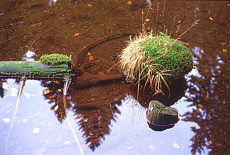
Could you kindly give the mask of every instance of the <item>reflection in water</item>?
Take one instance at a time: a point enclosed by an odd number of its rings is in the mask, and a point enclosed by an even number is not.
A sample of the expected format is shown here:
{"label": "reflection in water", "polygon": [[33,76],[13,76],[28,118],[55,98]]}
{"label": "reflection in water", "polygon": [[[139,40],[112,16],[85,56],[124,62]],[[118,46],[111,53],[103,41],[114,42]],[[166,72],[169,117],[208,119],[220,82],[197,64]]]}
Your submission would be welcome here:
{"label": "reflection in water", "polygon": [[0,80],[0,97],[3,98],[5,93],[4,94],[3,82],[6,82],[1,79]]}
{"label": "reflection in water", "polygon": [[74,111],[77,115],[76,118],[78,118],[81,131],[83,132],[83,135],[86,139],[86,143],[89,143],[89,147],[94,151],[96,147],[98,147],[102,142],[102,140],[105,140],[105,135],[107,135],[110,133],[110,129],[111,121],[114,120],[115,122],[116,115],[113,114],[117,113],[121,113],[120,112],[117,107],[121,103],[113,103],[102,106],[99,106],[95,104],[87,105],[76,105],[73,107]]}
{"label": "reflection in water", "polygon": [[147,4],[148,2],[148,7],[151,8],[152,4],[151,0],[146,0]]}
{"label": "reflection in water", "polygon": [[[67,116],[67,110],[73,110],[76,117],[76,120],[80,126],[80,130],[83,132],[83,136],[86,140],[86,142],[93,151],[102,143],[102,140],[105,140],[105,135],[108,135],[110,132],[110,126],[113,120],[115,121],[117,114],[120,114],[118,107],[121,104],[118,93],[119,93],[119,89],[116,88],[120,86],[114,84],[113,87],[105,85],[106,86],[99,86],[96,88],[88,88],[88,91],[85,92],[72,90],[70,93],[71,97],[67,97],[67,100],[62,92],[61,88],[63,88],[64,83],[61,79],[61,81],[52,81],[54,82],[46,81],[42,81],[42,86],[47,88],[44,92],[44,97],[50,101],[47,103],[53,104],[51,108],[55,113],[58,119],[58,121],[62,123]],[[108,94],[104,91],[109,88],[112,89],[110,94]]]}
{"label": "reflection in water", "polygon": [[[83,91],[73,92],[71,94],[71,101],[74,102],[73,105],[73,110],[76,116],[77,121],[80,126],[80,130],[83,132],[83,136],[86,140],[86,142],[93,151],[102,143],[102,140],[105,140],[105,135],[107,135],[111,132],[110,127],[112,120],[116,122],[117,114],[121,114],[118,108],[121,104],[120,100],[123,96],[124,95],[120,96],[124,90],[122,91],[119,85],[113,84],[109,85],[103,85],[91,88],[85,88],[87,89]],[[109,92],[111,93],[106,93]]]}
{"label": "reflection in water", "polygon": [[[62,89],[65,81],[61,80],[59,81],[42,81],[42,86],[46,88],[43,94],[46,99],[49,100],[48,103],[53,104],[51,108],[55,113],[59,122],[62,123],[66,116],[68,120],[67,111],[69,110],[73,111],[76,117],[76,121],[79,125],[87,144],[89,144],[89,147],[94,151],[105,139],[105,135],[109,135],[111,131],[110,127],[113,119],[115,122],[118,114],[120,114],[119,106],[121,105],[121,99],[125,97],[127,92],[128,92],[134,96],[136,95],[136,88],[130,87],[125,84],[115,82],[109,85],[105,84],[99,85],[95,87],[89,87],[75,90],[76,85],[71,85],[69,95],[66,99]],[[160,94],[153,97],[152,92],[148,91],[140,91],[140,96],[139,100],[143,107],[148,107],[148,102],[154,98],[158,100],[169,106],[170,106],[178,100],[184,95],[184,91],[187,87],[185,79],[175,80],[171,85],[171,95],[169,98]]]}
{"label": "reflection in water", "polygon": [[48,104],[53,104],[51,108],[53,110],[54,110],[55,115],[56,115],[59,122],[62,123],[64,119],[65,119],[67,115],[67,111],[65,111],[71,107],[71,106],[66,100],[66,96],[61,92],[63,92],[62,87],[63,89],[64,81],[62,80],[58,80],[54,81],[42,81],[41,85],[47,89],[43,92],[45,98],[49,100]]}
{"label": "reflection in water", "polygon": [[[143,107],[148,108],[149,103],[151,100],[155,100],[159,101],[165,105],[168,106],[170,106],[174,104],[180,99],[183,97],[187,88],[187,84],[185,78],[180,79],[171,81],[171,83],[168,83],[170,87],[170,94],[167,87],[168,86],[163,85],[162,91],[163,89],[164,94],[160,93],[156,94],[158,95],[153,96],[153,92],[152,92],[151,88],[145,88],[145,90],[144,91],[140,91],[139,100],[140,103]],[[135,94],[134,96],[138,93],[136,92],[132,93]],[[136,88],[135,90],[137,90]]]}
{"label": "reflection in water", "polygon": [[35,56],[35,53],[33,51],[29,50],[30,51],[27,51],[23,58],[22,59],[22,60],[29,61],[34,61],[34,58],[31,57]]}
{"label": "reflection in water", "polygon": [[207,58],[204,51],[208,52],[208,50],[201,50],[198,46],[194,50],[194,55],[196,62],[197,70],[196,74],[191,75],[188,82],[189,86],[188,93],[186,93],[187,100],[191,102],[190,106],[194,107],[192,111],[185,114],[185,121],[191,121],[197,123],[200,128],[192,127],[192,131],[196,134],[191,138],[192,144],[192,153],[194,154],[197,152],[201,153],[205,147],[209,149],[211,154],[225,154],[230,152],[230,145],[229,141],[230,135],[230,114],[229,97],[225,98],[226,94],[230,94],[229,75],[229,69],[229,64],[228,60],[224,58],[223,54],[219,55],[216,53],[208,56],[209,60],[210,65],[202,65],[208,63],[203,61]]}
{"label": "reflection in water", "polygon": [[18,110],[19,103],[21,95],[23,91],[24,85],[25,87],[26,78],[27,77],[23,76],[20,81],[19,87],[17,95],[17,99],[14,113],[12,119],[10,126],[10,128],[8,132],[6,141],[5,146],[5,155],[7,154],[8,148],[9,137],[10,137],[14,124],[16,115]]}
{"label": "reflection in water", "polygon": [[51,6],[56,4],[58,0],[50,0],[49,3],[50,7]]}
{"label": "reflection in water", "polygon": [[81,145],[77,136],[71,123],[70,118],[68,115],[67,120],[72,133],[74,136],[76,142],[81,153],[81,155],[84,155],[84,153],[82,149]]}

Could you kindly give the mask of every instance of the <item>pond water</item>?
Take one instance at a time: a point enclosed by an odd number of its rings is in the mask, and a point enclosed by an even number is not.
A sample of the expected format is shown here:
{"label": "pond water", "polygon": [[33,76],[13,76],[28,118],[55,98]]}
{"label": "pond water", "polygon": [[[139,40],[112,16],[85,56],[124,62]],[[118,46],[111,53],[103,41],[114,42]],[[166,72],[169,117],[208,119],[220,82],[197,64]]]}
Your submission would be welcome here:
{"label": "pond water", "polygon": [[[38,60],[41,55],[52,53],[71,55],[75,61],[76,67],[89,63],[95,64],[86,68],[87,72],[103,77],[111,67],[117,62],[116,57],[127,44],[130,35],[134,36],[144,30],[153,32],[166,31],[174,38],[180,37],[181,41],[188,43],[194,59],[195,68],[183,80],[175,81],[172,87],[170,98],[160,95],[153,96],[148,90],[141,91],[137,101],[136,96],[136,88],[121,80],[103,83],[79,89],[78,79],[74,77],[65,98],[62,94],[64,82],[60,80],[26,80],[21,97],[17,100],[20,79],[0,79],[0,154],[47,155],[59,154],[63,155],[72,154],[96,154],[100,155],[109,154],[119,155],[128,154],[224,154],[230,154],[230,104],[230,24],[230,3],[226,1],[187,1],[115,0],[38,0],[34,1],[28,0],[1,0],[0,5],[0,61]],[[149,101],[155,99],[165,104],[176,108],[183,117],[174,127],[160,132],[152,130],[147,123],[146,112]],[[115,65],[109,74],[118,74],[118,70]],[[75,76],[81,76],[80,72]]]}

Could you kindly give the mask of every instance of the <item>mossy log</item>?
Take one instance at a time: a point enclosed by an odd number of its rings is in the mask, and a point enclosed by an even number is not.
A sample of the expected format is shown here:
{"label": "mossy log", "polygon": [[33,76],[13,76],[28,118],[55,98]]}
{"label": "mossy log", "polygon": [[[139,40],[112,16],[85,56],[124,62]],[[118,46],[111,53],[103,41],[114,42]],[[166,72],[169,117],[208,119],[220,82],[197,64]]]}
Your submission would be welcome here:
{"label": "mossy log", "polygon": [[28,78],[59,78],[61,79],[66,77],[70,77],[74,76],[74,75],[71,70],[71,65],[65,64],[50,65],[46,65],[42,63],[39,61],[1,61],[0,64],[0,77],[11,78],[15,78],[25,76]]}
{"label": "mossy log", "polygon": [[151,102],[150,100],[149,106],[147,112],[147,118],[149,126],[149,127],[153,129],[153,130],[160,131],[173,127],[175,123],[177,123],[179,119],[178,118],[178,113],[177,109],[170,107],[168,107],[157,101],[152,100]]}

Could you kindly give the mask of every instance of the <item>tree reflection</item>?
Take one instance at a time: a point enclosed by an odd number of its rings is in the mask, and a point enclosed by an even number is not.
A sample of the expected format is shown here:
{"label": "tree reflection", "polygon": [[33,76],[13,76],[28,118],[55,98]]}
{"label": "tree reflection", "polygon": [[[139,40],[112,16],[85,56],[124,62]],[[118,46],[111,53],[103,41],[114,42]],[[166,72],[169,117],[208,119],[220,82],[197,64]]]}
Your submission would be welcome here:
{"label": "tree reflection", "polygon": [[118,108],[121,104],[121,99],[125,96],[127,88],[125,85],[120,83],[118,84],[115,82],[109,85],[105,85],[103,84],[95,87],[88,88],[77,90],[73,88],[77,85],[72,84],[69,91],[69,95],[66,99],[62,92],[63,85],[63,81],[62,80],[58,81],[42,81],[42,86],[46,88],[43,94],[46,99],[50,101],[47,102],[52,105],[51,109],[54,110],[55,115],[56,115],[59,122],[62,123],[67,116],[67,110],[72,110],[76,117],[76,121],[79,125],[84,137],[86,140],[86,144],[89,144],[89,146],[93,151],[101,144],[104,139],[105,141],[105,135],[107,135],[111,132],[110,128],[112,121],[116,121],[117,115],[121,113]]}
{"label": "tree reflection", "polygon": [[[230,152],[230,145],[229,141],[230,135],[230,116],[229,109],[230,111],[229,100],[230,89],[229,80],[229,76],[227,76],[229,73],[228,69],[230,64],[222,57],[217,55],[217,52],[213,55],[206,56],[204,51],[198,48],[196,48],[194,52],[196,54],[195,58],[198,69],[196,73],[190,77],[188,84],[189,85],[188,92],[186,94],[187,100],[191,102],[190,106],[194,107],[192,111],[185,114],[185,121],[189,121],[197,123],[199,127],[192,127],[192,131],[196,134],[191,138],[192,144],[192,153],[194,154],[197,152],[201,153],[205,147],[209,149],[211,154],[225,154]],[[206,58],[207,59],[213,64],[211,65],[207,64]]]}
{"label": "tree reflection", "polygon": [[71,93],[71,101],[75,103],[73,103],[73,110],[80,126],[80,129],[83,133],[83,137],[85,137],[87,145],[89,142],[89,147],[94,151],[105,139],[105,135],[109,134],[111,130],[110,128],[112,123],[112,121],[116,121],[117,115],[121,113],[118,108],[121,104],[121,100],[125,95],[126,87],[121,84],[116,84],[116,82],[109,85],[100,85],[96,87],[88,88]]}
{"label": "tree reflection", "polygon": [[0,80],[0,97],[3,98],[5,93],[4,91],[3,84],[4,81]]}
{"label": "tree reflection", "polygon": [[[89,143],[89,147],[94,151],[96,147],[98,147],[102,142],[102,140],[106,140],[104,136],[109,134],[110,132],[110,126],[112,122],[113,121],[111,120],[116,121],[116,114],[120,114],[120,112],[118,108],[117,108],[120,104],[120,102],[114,102],[110,104],[106,104],[102,102],[104,101],[98,101],[100,102],[89,105],[75,105],[74,107],[74,111],[77,115],[76,119],[77,118],[81,117],[79,121],[80,129],[83,133],[83,137],[87,138],[86,139],[86,143]],[[96,105],[98,104],[103,104],[100,106]]]}
{"label": "tree reflection", "polygon": [[[110,128],[113,121],[116,121],[117,115],[121,113],[118,108],[121,104],[121,99],[125,97],[127,93],[135,97],[137,93],[135,87],[130,86],[120,81],[109,83],[111,84],[103,83],[94,87],[90,87],[79,89],[75,89],[77,88],[77,84],[73,82],[70,88],[67,99],[62,95],[63,81],[61,80],[59,81],[42,81],[42,86],[47,88],[44,91],[44,97],[49,100],[48,103],[52,104],[51,110],[54,110],[56,116],[58,120],[62,123],[67,116],[67,110],[73,111],[76,118],[76,122],[79,124],[79,128],[82,132],[86,142],[93,151],[105,140],[105,135],[110,134],[111,130]],[[160,94],[153,97],[153,92],[147,89],[143,91],[142,89],[140,92],[139,99],[138,99],[142,106],[147,108],[150,100],[154,99],[160,101],[169,107],[173,104],[184,95],[184,91],[187,87],[185,79],[181,79],[175,81],[171,83],[171,94],[168,98],[169,93],[164,95]],[[167,90],[167,88],[164,89]]]}
{"label": "tree reflection", "polygon": [[43,93],[44,97],[49,100],[48,104],[53,104],[51,108],[53,110],[54,110],[55,115],[56,115],[59,122],[62,123],[63,121],[66,117],[67,111],[65,111],[71,107],[71,106],[67,100],[65,96],[64,96],[62,91],[64,83],[63,80],[57,80],[55,81],[42,81],[41,85],[46,88],[47,88]]}

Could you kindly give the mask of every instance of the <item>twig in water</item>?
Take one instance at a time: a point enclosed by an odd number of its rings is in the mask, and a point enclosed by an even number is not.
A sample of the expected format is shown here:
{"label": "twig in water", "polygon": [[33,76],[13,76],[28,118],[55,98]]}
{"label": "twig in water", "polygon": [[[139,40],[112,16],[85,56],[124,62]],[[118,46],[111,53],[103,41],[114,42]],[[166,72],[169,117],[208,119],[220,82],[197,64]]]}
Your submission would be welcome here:
{"label": "twig in water", "polygon": [[5,155],[7,155],[8,147],[8,143],[10,135],[12,131],[14,125],[15,119],[18,109],[20,98],[21,95],[25,84],[26,79],[25,75],[24,78],[23,76],[20,82],[18,93],[17,98],[17,100],[14,113],[12,119],[9,131],[8,132],[8,133],[5,146]]}
{"label": "twig in water", "polygon": [[170,33],[169,36],[171,37],[172,32],[172,28],[174,24],[175,20],[175,16],[174,18],[170,29]]}
{"label": "twig in water", "polygon": [[73,62],[74,62],[73,66],[77,66],[77,64],[76,64],[78,60],[80,54],[82,54],[86,52],[92,48],[103,43],[107,41],[112,40],[123,37],[128,36],[133,34],[129,33],[121,33],[123,34],[119,34],[108,36],[105,37],[105,38],[98,40],[84,48],[77,53],[73,58]]}
{"label": "twig in water", "polygon": [[33,41],[31,45],[29,46],[28,51],[30,51],[34,44],[44,35],[53,29],[53,27],[51,28],[37,36]]}
{"label": "twig in water", "polygon": [[0,42],[0,46],[1,45],[7,42],[12,40],[13,39],[23,35],[25,34],[21,34],[16,36],[15,36],[4,41]]}
{"label": "twig in water", "polygon": [[199,20],[196,20],[189,28],[184,31],[181,35],[176,38],[178,39],[175,39],[176,41],[188,31],[193,27],[198,24]]}
{"label": "twig in water", "polygon": [[163,15],[162,19],[164,24],[163,32],[166,33],[166,29],[165,31],[166,27],[165,20],[165,12],[166,0],[164,0],[163,8],[162,17]]}
{"label": "twig in water", "polygon": [[80,152],[81,152],[81,155],[84,155],[84,153],[82,149],[81,145],[77,136],[72,125],[69,117],[70,117],[67,113],[67,120],[72,133],[76,142]]}

